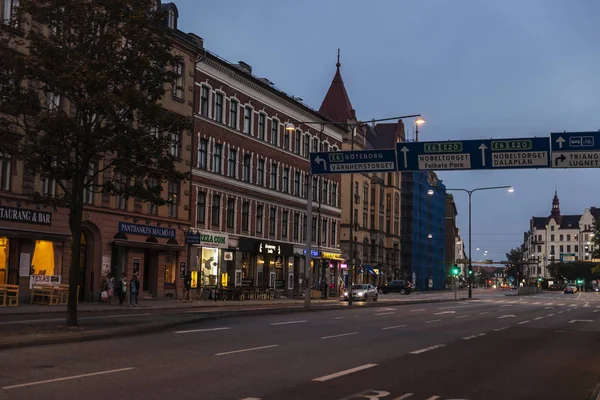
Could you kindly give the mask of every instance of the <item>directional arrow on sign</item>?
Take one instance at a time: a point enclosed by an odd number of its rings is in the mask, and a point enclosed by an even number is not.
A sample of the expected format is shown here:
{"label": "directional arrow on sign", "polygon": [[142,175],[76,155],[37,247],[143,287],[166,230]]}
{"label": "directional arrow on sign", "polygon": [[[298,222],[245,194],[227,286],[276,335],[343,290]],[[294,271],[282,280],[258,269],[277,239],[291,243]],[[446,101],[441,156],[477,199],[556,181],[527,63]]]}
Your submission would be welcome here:
{"label": "directional arrow on sign", "polygon": [[510,318],[514,318],[517,316],[513,315],[501,315],[503,316],[498,317],[498,319]]}
{"label": "directional arrow on sign", "polygon": [[479,150],[481,150],[482,164],[482,166],[486,166],[485,159],[485,151],[487,148],[488,147],[484,144],[482,144],[479,146]]}
{"label": "directional arrow on sign", "polygon": [[566,158],[564,154],[559,155],[561,156],[555,158],[555,166],[558,166],[559,164],[559,160],[561,163],[563,162],[567,159]]}
{"label": "directional arrow on sign", "polygon": [[403,154],[404,168],[408,168],[407,157],[407,152],[410,150],[405,146],[402,147],[401,151]]}
{"label": "directional arrow on sign", "polygon": [[578,322],[593,322],[593,320],[582,320],[574,319],[576,320],[572,320],[568,322],[570,324]]}
{"label": "directional arrow on sign", "polygon": [[325,159],[324,159],[319,156],[317,156],[314,160],[317,164],[322,163],[324,168],[327,168],[327,164]]}
{"label": "directional arrow on sign", "polygon": [[556,140],[556,142],[559,144],[559,148],[562,148],[563,147],[563,143],[565,143],[565,139],[561,137],[558,137]]}
{"label": "directional arrow on sign", "polygon": [[435,315],[450,314],[454,314],[457,312],[455,311],[442,311],[444,312],[440,312],[433,314]]}

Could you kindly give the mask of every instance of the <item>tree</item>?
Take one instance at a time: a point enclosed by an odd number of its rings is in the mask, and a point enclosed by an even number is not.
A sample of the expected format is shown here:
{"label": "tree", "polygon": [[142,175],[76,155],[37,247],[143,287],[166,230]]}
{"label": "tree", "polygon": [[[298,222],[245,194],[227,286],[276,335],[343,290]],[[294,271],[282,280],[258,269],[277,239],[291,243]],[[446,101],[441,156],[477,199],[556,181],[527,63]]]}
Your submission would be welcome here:
{"label": "tree", "polygon": [[505,265],[506,267],[506,276],[512,276],[516,278],[519,270],[517,263],[521,262],[523,257],[523,252],[520,247],[511,249],[507,254],[506,252],[506,258],[509,263]]}
{"label": "tree", "polygon": [[[163,22],[165,17],[149,0],[21,0],[9,24],[0,24],[0,151],[7,152],[23,161],[26,173],[37,174],[43,179],[53,179],[58,187],[55,194],[32,193],[33,201],[68,209],[73,249],[79,249],[85,194],[99,192],[161,205],[167,204],[171,199],[162,198],[162,187],[165,182],[179,182],[187,177],[176,170],[174,157],[169,151],[175,136],[191,126],[191,121],[165,111],[159,104],[167,89],[177,77],[175,69],[181,59],[173,54],[168,30]],[[77,326],[77,293],[74,281],[80,260],[80,252],[71,250],[67,325]]]}
{"label": "tree", "polygon": [[600,278],[600,265],[596,265],[592,268],[591,273],[591,275],[596,278]]}
{"label": "tree", "polygon": [[600,218],[596,218],[594,222],[593,229],[592,243],[593,245],[592,259],[600,259]]}

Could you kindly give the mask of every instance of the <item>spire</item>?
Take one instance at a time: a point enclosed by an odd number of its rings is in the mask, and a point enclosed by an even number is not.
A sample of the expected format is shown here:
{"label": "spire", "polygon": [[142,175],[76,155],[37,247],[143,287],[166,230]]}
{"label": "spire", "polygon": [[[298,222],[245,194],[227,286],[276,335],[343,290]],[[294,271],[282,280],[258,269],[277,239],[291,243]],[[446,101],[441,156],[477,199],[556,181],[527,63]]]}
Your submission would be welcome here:
{"label": "spire", "polygon": [[355,112],[353,108],[343,82],[340,71],[341,64],[340,61],[340,51],[338,48],[338,53],[336,67],[336,72],[326,95],[318,111],[333,121],[340,122],[345,122],[350,119],[356,119]]}
{"label": "spire", "polygon": [[551,217],[560,217],[560,204],[559,199],[557,195],[557,191],[555,188],[555,192],[554,197],[552,203]]}

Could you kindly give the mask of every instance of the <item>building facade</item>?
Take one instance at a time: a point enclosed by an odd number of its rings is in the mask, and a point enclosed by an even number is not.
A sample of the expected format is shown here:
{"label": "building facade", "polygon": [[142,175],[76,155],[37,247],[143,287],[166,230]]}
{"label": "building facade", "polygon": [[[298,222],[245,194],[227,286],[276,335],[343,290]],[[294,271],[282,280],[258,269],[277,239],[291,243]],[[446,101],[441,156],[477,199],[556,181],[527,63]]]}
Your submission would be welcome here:
{"label": "building facade", "polygon": [[[231,63],[206,50],[196,66],[195,77],[196,102],[195,107],[193,174],[191,194],[193,206],[192,230],[200,233],[205,240],[191,249],[191,269],[198,277],[198,287],[238,287],[274,289],[281,295],[291,296],[302,292],[306,281],[304,275],[307,233],[307,201],[313,201],[312,241],[312,286],[316,289],[321,281],[336,285],[339,279],[342,261],[339,246],[340,220],[340,175],[314,177],[309,181],[309,152],[340,149],[345,129],[331,124],[329,120],[297,99],[280,91],[267,79],[254,76],[250,65],[243,62]],[[312,199],[307,199],[308,185],[312,185]]]}
{"label": "building facade", "polygon": [[593,239],[595,219],[600,218],[600,208],[592,207],[584,209],[583,214],[571,215],[562,215],[560,209],[560,202],[557,194],[555,191],[550,215],[546,217],[531,217],[529,231],[524,233],[523,254],[524,260],[533,263],[523,267],[523,278],[534,281],[540,278],[552,278],[547,267],[554,262],[597,261],[592,256],[594,249]]}
{"label": "building facade", "polygon": [[451,283],[452,279],[450,271],[454,263],[455,265],[459,254],[456,248],[460,239],[457,226],[456,225],[456,219],[458,214],[453,195],[447,193],[446,196],[445,219],[445,275],[447,283]]}
{"label": "building facade", "polygon": [[[134,274],[139,276],[144,297],[154,298],[177,297],[182,283],[181,271],[185,269],[186,258],[183,235],[189,226],[190,216],[189,180],[176,185],[163,183],[163,197],[175,199],[171,205],[158,207],[131,199],[120,198],[89,190],[84,193],[84,211],[81,247],[81,261],[78,275],[73,281],[78,285],[81,300],[98,300],[102,289],[102,282],[110,271],[113,275],[124,273],[130,278]],[[71,249],[71,239],[67,210],[34,204],[30,199],[35,192],[52,196],[59,190],[56,184],[25,173],[22,162],[5,154],[0,155],[0,283],[20,284],[20,297],[29,298],[29,279],[58,281],[68,284]],[[177,9],[173,3],[162,5],[158,0],[155,6],[164,8],[169,16],[165,22],[169,26],[173,41],[173,51],[182,57],[180,78],[169,88],[161,103],[165,110],[186,117],[191,117],[194,103],[193,76],[194,65],[199,48],[199,43],[177,29]],[[171,149],[178,158],[176,165],[181,172],[190,172],[192,137],[191,132],[181,132]],[[71,110],[70,105],[59,97],[51,106]],[[89,168],[99,170],[103,168],[105,160],[101,158]],[[98,176],[97,186],[101,186],[104,175]],[[6,13],[11,8],[1,7]],[[108,169],[104,174],[112,173]]]}

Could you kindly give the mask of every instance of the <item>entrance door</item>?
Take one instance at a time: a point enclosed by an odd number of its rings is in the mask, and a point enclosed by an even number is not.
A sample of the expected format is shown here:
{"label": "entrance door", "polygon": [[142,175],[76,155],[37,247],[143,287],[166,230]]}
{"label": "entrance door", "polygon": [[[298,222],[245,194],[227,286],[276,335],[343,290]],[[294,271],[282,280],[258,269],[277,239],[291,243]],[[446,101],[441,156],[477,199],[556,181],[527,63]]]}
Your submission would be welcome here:
{"label": "entrance door", "polygon": [[[86,235],[82,231],[81,235],[80,252],[80,263],[78,271],[79,274],[76,278],[76,283],[79,288],[79,301],[85,300],[86,293],[87,293],[89,289],[89,293],[93,293],[93,287],[87,288],[85,287],[86,277],[86,273],[87,251],[87,239]],[[91,281],[93,284],[93,274]]]}
{"label": "entrance door", "polygon": [[144,259],[144,266],[142,287],[142,291],[146,292],[150,292],[154,295],[156,295],[157,284],[158,274],[158,251],[154,250],[145,250]]}

